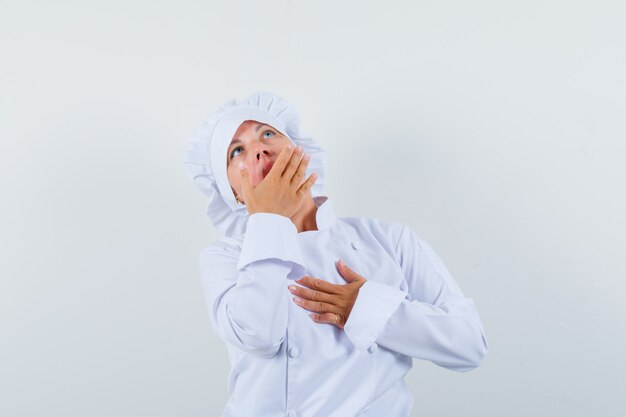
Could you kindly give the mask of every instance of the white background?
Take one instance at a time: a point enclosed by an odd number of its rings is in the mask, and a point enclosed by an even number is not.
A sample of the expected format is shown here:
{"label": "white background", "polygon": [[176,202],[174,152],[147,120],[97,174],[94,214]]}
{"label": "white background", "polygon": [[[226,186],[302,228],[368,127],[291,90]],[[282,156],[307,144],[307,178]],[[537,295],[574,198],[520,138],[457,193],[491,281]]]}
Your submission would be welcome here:
{"label": "white background", "polygon": [[196,265],[199,251],[219,237],[204,213],[207,201],[186,176],[183,163],[188,139],[210,112],[227,100],[269,90],[293,102],[302,116],[302,129],[319,140],[328,152],[328,192],[338,216],[372,216],[406,223],[433,246],[466,294],[476,301],[491,348],[480,369],[461,374],[418,360],[406,378],[415,397],[414,416],[622,416],[626,407],[626,290],[623,252],[626,248],[626,126],[626,7],[623,1],[384,1],[307,1],[222,2],[133,0],[96,1],[0,1],[0,221],[0,416],[124,417],[219,416],[226,401],[227,358],[225,344],[212,333]]}

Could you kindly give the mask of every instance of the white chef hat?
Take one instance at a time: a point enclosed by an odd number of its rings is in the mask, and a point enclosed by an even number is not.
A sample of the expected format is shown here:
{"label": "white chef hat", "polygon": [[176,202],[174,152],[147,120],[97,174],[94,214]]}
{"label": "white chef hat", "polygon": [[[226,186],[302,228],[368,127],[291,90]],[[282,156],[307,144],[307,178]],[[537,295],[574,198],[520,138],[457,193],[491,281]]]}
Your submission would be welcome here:
{"label": "white chef hat", "polygon": [[266,92],[257,92],[242,100],[236,99],[229,101],[210,114],[202,126],[189,141],[185,165],[187,173],[201,191],[209,197],[207,213],[213,225],[226,236],[239,235],[245,233],[248,215],[246,206],[237,203],[227,178],[227,149],[238,127],[246,120],[253,120],[270,125],[292,140],[293,144],[302,146],[305,152],[311,155],[305,178],[315,171],[318,177],[311,189],[312,196],[322,195],[324,185],[326,162],[326,153],[316,140],[300,131],[300,122],[298,113],[291,103],[274,94]]}

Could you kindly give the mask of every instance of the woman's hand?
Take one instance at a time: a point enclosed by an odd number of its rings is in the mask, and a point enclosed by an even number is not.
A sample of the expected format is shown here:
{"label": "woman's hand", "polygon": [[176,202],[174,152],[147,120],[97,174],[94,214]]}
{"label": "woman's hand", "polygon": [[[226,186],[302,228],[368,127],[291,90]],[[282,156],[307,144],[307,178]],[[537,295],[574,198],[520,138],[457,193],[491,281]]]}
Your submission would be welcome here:
{"label": "woman's hand", "polygon": [[301,158],[303,151],[300,146],[294,150],[292,145],[283,148],[271,169],[262,181],[253,187],[250,182],[249,173],[244,166],[240,165],[242,181],[242,193],[249,215],[259,212],[275,213],[290,218],[294,215],[303,199],[314,183],[317,178],[317,173],[312,173],[306,181],[300,184],[310,160],[309,154]]}
{"label": "woman's hand", "polygon": [[295,303],[304,308],[313,312],[310,316],[315,322],[332,324],[343,330],[351,311],[356,301],[360,287],[368,280],[355,272],[339,260],[337,263],[338,270],[342,276],[348,283],[344,285],[336,285],[324,280],[306,276],[296,281],[308,288],[300,287],[290,284],[289,289],[296,297],[293,299]]}

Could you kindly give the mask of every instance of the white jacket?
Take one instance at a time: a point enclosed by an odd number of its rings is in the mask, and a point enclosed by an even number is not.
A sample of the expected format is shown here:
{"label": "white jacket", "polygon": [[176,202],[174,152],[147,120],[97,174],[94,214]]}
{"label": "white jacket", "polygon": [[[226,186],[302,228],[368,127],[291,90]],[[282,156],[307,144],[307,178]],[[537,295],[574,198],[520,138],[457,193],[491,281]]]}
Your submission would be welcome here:
{"label": "white jacket", "polygon": [[[272,213],[257,213],[249,216],[245,236],[223,238],[201,252],[200,263],[202,281],[213,327],[227,345],[232,368],[228,380],[229,399],[222,417],[346,417],[359,416],[382,417],[409,417],[413,399],[402,377],[412,368],[412,358],[424,359],[451,370],[464,372],[479,366],[489,346],[473,299],[465,297],[443,263],[428,244],[403,224],[372,218],[336,217],[327,196],[317,196],[314,200],[318,208],[316,215],[318,230],[299,233],[289,218]],[[305,274],[337,284],[347,284],[334,265],[339,258],[353,270],[368,280],[361,288],[344,330],[331,325],[313,322],[307,311],[293,302],[287,286]]]}

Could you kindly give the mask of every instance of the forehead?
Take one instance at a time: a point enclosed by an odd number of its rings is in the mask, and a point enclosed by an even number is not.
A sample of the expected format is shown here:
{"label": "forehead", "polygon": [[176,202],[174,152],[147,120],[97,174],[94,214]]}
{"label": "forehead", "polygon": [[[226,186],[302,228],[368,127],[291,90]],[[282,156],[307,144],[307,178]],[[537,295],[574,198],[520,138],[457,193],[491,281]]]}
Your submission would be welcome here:
{"label": "forehead", "polygon": [[243,122],[242,122],[235,133],[234,132],[233,138],[236,138],[242,134],[247,131],[252,130],[252,128],[256,127],[261,123],[255,120],[247,120]]}

